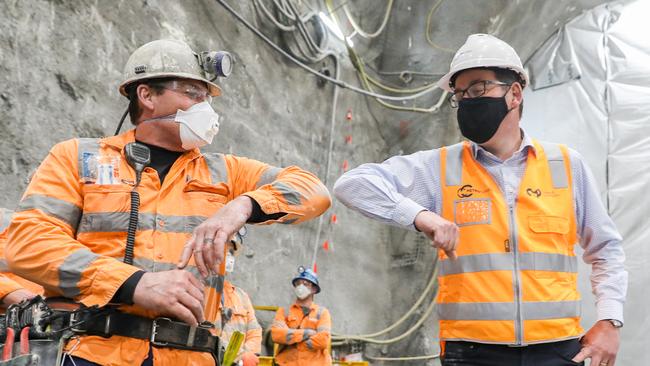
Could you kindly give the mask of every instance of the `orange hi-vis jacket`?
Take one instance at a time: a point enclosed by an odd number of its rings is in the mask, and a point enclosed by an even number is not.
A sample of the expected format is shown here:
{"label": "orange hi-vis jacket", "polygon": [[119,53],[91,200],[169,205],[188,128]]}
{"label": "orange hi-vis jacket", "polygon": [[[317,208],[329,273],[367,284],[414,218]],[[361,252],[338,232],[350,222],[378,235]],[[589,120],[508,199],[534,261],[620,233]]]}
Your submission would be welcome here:
{"label": "orange hi-vis jacket", "polygon": [[460,239],[457,249],[458,260],[452,261],[441,250],[439,256],[439,292],[437,300],[441,340],[461,340],[486,343],[520,345],[548,342],[579,337],[582,332],[580,325],[580,297],[577,287],[577,260],[574,252],[577,236],[570,164],[567,148],[562,145],[534,142],[535,149],[528,149],[526,168],[515,203],[510,206],[492,177],[474,158],[470,144],[466,142],[441,148],[442,217],[456,223],[460,229]]}
{"label": "orange hi-vis jacket", "polygon": [[[319,215],[329,207],[330,199],[327,189],[314,175],[296,167],[280,169],[254,160],[228,155],[201,152],[197,149],[186,152],[175,161],[162,185],[155,170],[149,167],[144,170],[138,190],[140,197],[139,219],[134,252],[134,266],[123,263],[130,207],[130,195],[136,174],[126,161],[124,145],[135,140],[134,129],[120,135],[101,139],[74,139],[55,145],[32,178],[9,228],[9,241],[6,251],[9,268],[17,274],[43,285],[47,295],[64,296],[88,306],[106,306],[124,282],[138,270],[153,272],[175,269],[184,245],[190,237],[195,227],[236,197],[246,195],[255,200],[266,214],[285,213],[280,219],[264,222],[299,223]],[[139,365],[147,356],[150,346],[146,340],[114,336],[108,338],[85,336],[68,343],[67,350],[76,356],[104,365],[116,366]],[[214,365],[211,354],[154,346],[153,353],[155,366]],[[223,286],[223,276],[210,276],[206,281],[204,314],[208,321],[215,322],[218,312],[218,298]],[[125,312],[153,318],[159,316],[134,305],[120,307]],[[92,184],[87,181],[93,168],[97,168],[97,176],[113,184]],[[199,278],[198,271],[192,260],[187,269]],[[107,161],[112,165],[100,171],[98,164]]]}
{"label": "orange hi-vis jacket", "polygon": [[[7,231],[11,218],[13,212],[0,207],[0,299],[4,298],[8,294],[17,290],[24,289],[31,291],[33,293],[41,295],[43,294],[43,289],[41,286],[17,276],[9,271],[7,265],[4,254],[5,247],[7,239]],[[4,313],[1,310],[0,313]]]}
{"label": "orange hi-vis jacket", "polygon": [[277,310],[275,318],[271,328],[272,341],[280,345],[278,353],[275,358],[275,363],[281,366],[312,366],[331,365],[332,361],[329,352],[329,346],[331,339],[331,317],[327,309],[312,302],[309,313],[305,316],[302,309],[296,302],[287,311],[281,307]]}
{"label": "orange hi-vis jacket", "polygon": [[[235,331],[239,331],[245,335],[244,341],[238,354],[238,359],[244,353],[248,352],[257,354],[261,354],[262,333],[262,329],[255,316],[255,311],[248,295],[241,289],[233,285],[227,279],[224,281],[223,302],[225,306],[220,305],[215,324],[217,328],[221,342],[226,346],[230,340],[232,335]],[[225,323],[222,330],[222,321]]]}

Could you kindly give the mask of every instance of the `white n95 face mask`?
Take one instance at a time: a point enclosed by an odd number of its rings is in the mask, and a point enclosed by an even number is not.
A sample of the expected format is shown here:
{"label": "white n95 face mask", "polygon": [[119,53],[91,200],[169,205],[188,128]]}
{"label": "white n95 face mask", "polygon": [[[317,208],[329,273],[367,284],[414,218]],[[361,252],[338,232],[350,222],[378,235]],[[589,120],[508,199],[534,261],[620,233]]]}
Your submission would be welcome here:
{"label": "white n95 face mask", "polygon": [[303,284],[297,285],[299,286],[294,287],[294,292],[297,298],[301,300],[305,299],[311,294],[311,290],[306,286]]}
{"label": "white n95 face mask", "polygon": [[183,149],[190,150],[204,146],[212,143],[213,139],[219,132],[219,116],[208,102],[204,101],[196,104],[185,111],[179,109],[176,114],[174,120],[180,124],[180,136]]}
{"label": "white n95 face mask", "polygon": [[228,273],[232,273],[234,270],[235,262],[235,258],[229,251],[226,255],[225,264],[225,271]]}

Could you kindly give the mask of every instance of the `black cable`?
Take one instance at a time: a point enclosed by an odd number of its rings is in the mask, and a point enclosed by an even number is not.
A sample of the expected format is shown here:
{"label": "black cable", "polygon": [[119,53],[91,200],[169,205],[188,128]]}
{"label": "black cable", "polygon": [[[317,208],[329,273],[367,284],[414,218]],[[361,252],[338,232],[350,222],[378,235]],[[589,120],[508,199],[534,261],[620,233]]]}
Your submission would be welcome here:
{"label": "black cable", "polygon": [[119,123],[114,135],[118,135],[120,131],[124,121],[129,111],[129,108],[127,107],[122,116]]}
{"label": "black cable", "polygon": [[[133,264],[134,250],[135,240],[135,236],[138,224],[140,199],[136,183],[136,185],[131,192],[131,207],[129,217],[129,221],[127,235],[127,239],[124,258],[124,263],[132,265]],[[140,180],[140,172],[135,172],[138,176],[136,180],[138,183]]]}

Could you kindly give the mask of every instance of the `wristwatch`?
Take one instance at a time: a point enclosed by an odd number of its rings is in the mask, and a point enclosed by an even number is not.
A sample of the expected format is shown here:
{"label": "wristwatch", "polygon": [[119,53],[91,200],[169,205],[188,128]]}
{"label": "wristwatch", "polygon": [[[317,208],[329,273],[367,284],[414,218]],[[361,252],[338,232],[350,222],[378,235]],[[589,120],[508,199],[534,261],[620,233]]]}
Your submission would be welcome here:
{"label": "wristwatch", "polygon": [[610,322],[615,328],[621,328],[623,327],[623,323],[621,321],[614,319],[604,319]]}

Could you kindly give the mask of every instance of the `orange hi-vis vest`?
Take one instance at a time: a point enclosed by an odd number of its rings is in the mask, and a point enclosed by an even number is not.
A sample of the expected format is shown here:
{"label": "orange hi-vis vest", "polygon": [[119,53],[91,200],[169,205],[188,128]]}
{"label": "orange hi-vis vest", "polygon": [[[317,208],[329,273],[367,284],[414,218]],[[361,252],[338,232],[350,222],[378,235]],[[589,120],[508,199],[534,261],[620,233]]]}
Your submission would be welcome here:
{"label": "orange hi-vis vest", "polygon": [[331,365],[332,361],[329,351],[329,346],[331,342],[331,317],[327,309],[312,302],[308,315],[304,314],[301,306],[295,303],[285,310],[282,306],[277,310],[275,318],[271,328],[272,341],[280,345],[278,353],[275,358],[275,363],[280,366],[322,366]]}
{"label": "orange hi-vis vest", "polygon": [[457,224],[460,230],[460,239],[457,249],[458,260],[452,261],[441,250],[439,256],[439,292],[437,300],[441,340],[459,340],[497,344],[520,345],[549,342],[578,337],[582,332],[580,325],[580,297],[577,287],[577,260],[574,252],[577,236],[569,156],[566,146],[534,141],[535,149],[529,148],[525,171],[515,203],[511,207],[489,172],[474,159],[471,146],[468,141],[440,149],[442,198],[442,217]]}
{"label": "orange hi-vis vest", "polygon": [[[123,262],[135,172],[127,163],[123,148],[127,143],[135,141],[134,129],[120,135],[100,139],[86,138],[69,140],[55,145],[34,175],[9,226],[9,239],[5,250],[10,271],[44,286],[46,296],[64,296],[89,306],[105,306],[124,282],[137,271],[158,272],[176,269],[184,246],[197,226],[239,195],[246,195],[255,200],[265,214],[287,213],[276,220],[270,220],[263,223],[299,223],[319,215],[329,207],[330,199],[326,187],[312,174],[294,166],[281,169],[251,159],[215,153],[202,153],[197,149],[185,152],[174,162],[162,183],[153,167],[145,167],[139,188],[140,202],[133,266]],[[113,335],[109,338],[94,336],[74,337],[65,347],[73,355],[106,366],[140,365],[149,353],[150,341]],[[154,366],[213,365],[214,361],[209,353],[153,346]],[[208,276],[204,284],[204,315],[207,321],[216,322],[219,310],[219,298],[224,282],[223,275]],[[161,316],[136,305],[120,307],[121,311],[151,318]],[[185,269],[200,278],[193,257]],[[88,182],[94,175],[98,180]]]}

